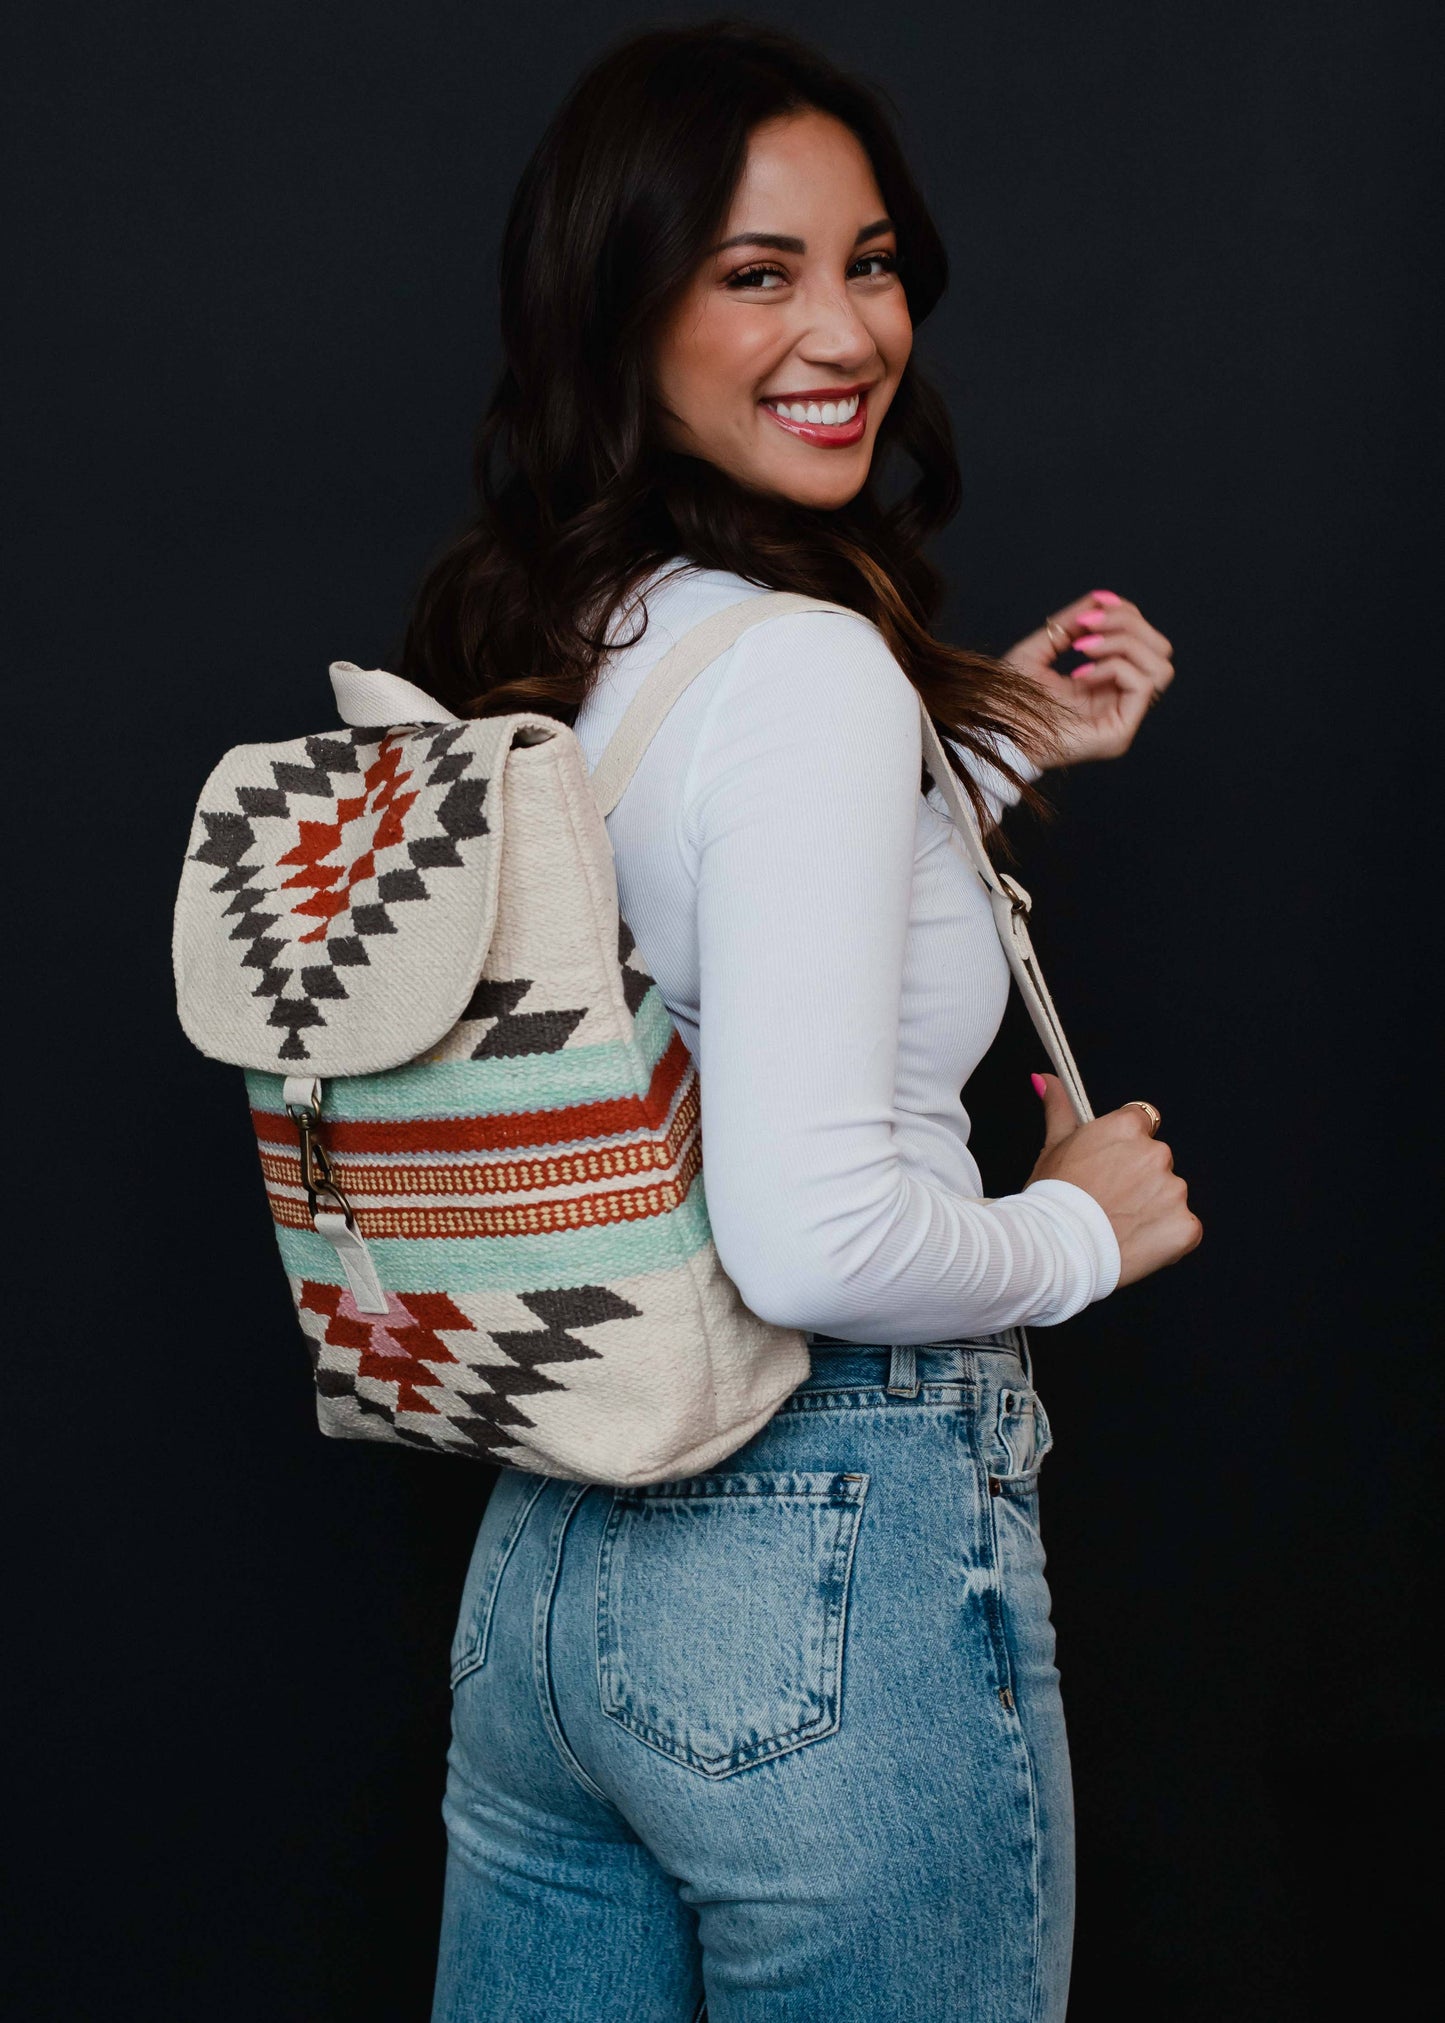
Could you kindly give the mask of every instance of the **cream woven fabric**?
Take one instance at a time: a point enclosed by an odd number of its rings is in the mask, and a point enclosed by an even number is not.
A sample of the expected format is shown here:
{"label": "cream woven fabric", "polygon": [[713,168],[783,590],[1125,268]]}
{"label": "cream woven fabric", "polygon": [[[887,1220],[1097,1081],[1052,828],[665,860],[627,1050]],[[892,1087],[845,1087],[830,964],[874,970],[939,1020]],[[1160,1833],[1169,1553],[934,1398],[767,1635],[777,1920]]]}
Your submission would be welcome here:
{"label": "cream woven fabric", "polygon": [[[322,1431],[468,1455],[572,1479],[637,1485],[711,1469],[760,1428],[808,1372],[803,1336],[750,1313],[717,1256],[705,1204],[697,1072],[621,917],[606,821],[672,702],[744,630],[773,616],[838,606],[777,592],[735,604],[699,625],[649,672],[591,778],[571,730],[537,713],[460,721],[398,677],[337,662],[331,673],[347,728],[283,744],[239,746],[223,758],[201,794],[180,885],[173,949],[183,1029],[206,1055],[243,1067],[277,1239],[314,1371]],[[1081,1117],[1088,1101],[1027,940],[1027,896],[993,871],[934,726],[923,711],[924,751],[989,893],[1015,978]]]}

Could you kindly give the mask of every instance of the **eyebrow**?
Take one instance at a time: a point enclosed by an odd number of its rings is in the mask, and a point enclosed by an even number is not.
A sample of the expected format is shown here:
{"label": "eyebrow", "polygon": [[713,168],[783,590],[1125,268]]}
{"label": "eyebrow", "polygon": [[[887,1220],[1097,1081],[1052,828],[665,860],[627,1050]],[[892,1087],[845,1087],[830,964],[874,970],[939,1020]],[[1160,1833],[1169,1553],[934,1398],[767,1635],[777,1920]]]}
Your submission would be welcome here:
{"label": "eyebrow", "polygon": [[[715,253],[740,245],[752,245],[790,253],[803,254],[807,251],[806,242],[799,238],[785,235],[747,231],[726,239],[713,249]],[[854,248],[871,239],[896,229],[889,218],[883,218],[861,229],[854,242]]]}

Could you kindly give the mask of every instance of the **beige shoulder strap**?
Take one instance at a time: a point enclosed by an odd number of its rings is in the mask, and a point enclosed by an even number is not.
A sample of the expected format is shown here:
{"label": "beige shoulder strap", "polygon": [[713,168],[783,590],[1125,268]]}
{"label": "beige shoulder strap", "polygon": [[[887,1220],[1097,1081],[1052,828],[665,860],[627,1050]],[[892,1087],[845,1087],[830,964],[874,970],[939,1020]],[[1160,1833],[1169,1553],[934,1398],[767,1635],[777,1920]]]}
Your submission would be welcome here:
{"label": "beige shoulder strap", "polygon": [[[590,778],[603,817],[616,806],[660,724],[691,681],[754,625],[776,617],[811,611],[861,616],[842,605],[793,593],[771,592],[744,599],[700,622],[650,669],[622,717]],[[946,801],[972,863],[989,894],[996,926],[1015,980],[1047,1054],[1081,1123],[1093,1117],[1081,1078],[1027,932],[1030,897],[1014,879],[993,869],[967,797],[960,785],[941,738],[920,697],[923,756]]]}

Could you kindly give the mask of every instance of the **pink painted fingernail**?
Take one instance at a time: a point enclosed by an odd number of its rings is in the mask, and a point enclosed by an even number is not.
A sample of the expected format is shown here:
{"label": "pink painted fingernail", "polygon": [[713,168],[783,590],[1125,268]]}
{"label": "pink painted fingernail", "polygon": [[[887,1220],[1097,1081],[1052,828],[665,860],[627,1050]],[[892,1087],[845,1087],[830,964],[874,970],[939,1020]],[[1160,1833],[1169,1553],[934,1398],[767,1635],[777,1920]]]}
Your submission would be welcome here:
{"label": "pink painted fingernail", "polygon": [[1095,633],[1091,633],[1076,639],[1072,642],[1073,650],[1086,653],[1097,651],[1105,642],[1102,635]]}
{"label": "pink painted fingernail", "polygon": [[1041,1073],[1032,1073],[1030,1077],[1031,1083],[1035,1092],[1041,1099],[1045,1097],[1047,1090],[1046,1079]]}
{"label": "pink painted fingernail", "polygon": [[1097,590],[1089,594],[1099,603],[1107,607],[1117,606],[1123,601],[1119,595],[1107,590]]}

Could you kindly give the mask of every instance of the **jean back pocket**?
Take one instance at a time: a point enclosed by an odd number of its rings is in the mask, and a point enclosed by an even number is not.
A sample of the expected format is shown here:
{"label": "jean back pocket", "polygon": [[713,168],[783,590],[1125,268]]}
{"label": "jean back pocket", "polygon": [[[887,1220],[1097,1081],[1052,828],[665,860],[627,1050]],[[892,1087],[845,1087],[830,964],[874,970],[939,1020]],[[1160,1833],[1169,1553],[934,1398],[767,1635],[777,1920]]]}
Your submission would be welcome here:
{"label": "jean back pocket", "polygon": [[705,1477],[616,1492],[602,1541],[597,1598],[599,1681],[603,1712],[649,1746],[707,1777],[724,1777],[834,1733],[841,1719],[843,1652],[853,1558],[869,1478],[859,1474],[781,1473]]}

